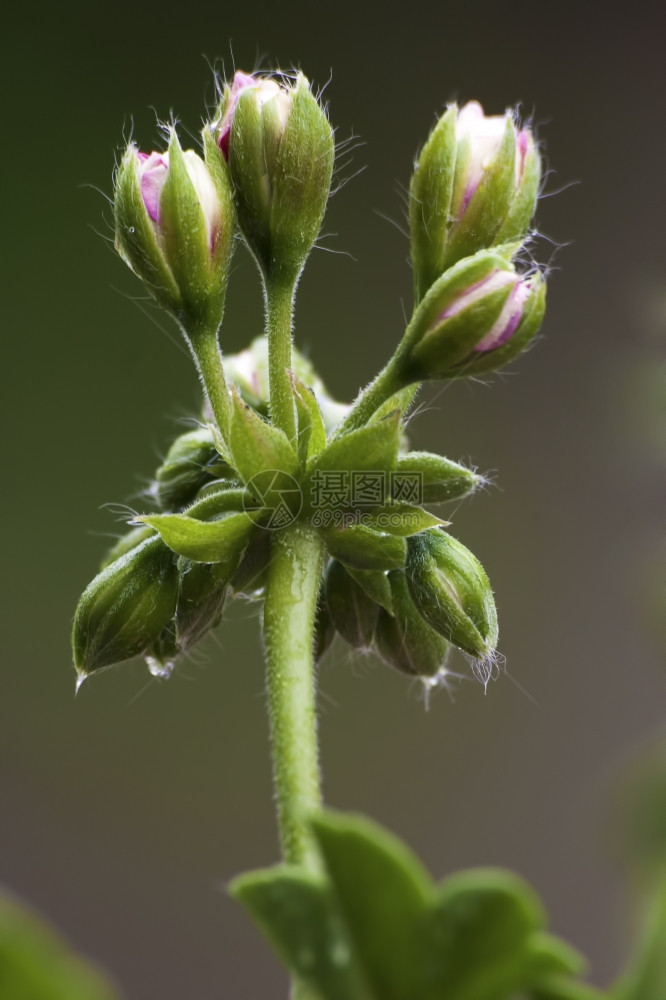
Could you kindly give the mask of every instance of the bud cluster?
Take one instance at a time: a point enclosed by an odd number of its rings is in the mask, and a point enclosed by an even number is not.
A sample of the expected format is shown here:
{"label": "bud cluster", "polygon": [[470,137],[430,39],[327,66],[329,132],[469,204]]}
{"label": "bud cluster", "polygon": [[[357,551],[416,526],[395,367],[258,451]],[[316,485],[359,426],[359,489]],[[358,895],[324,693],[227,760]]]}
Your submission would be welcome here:
{"label": "bud cluster", "polygon": [[[325,553],[314,647],[319,658],[338,632],[354,649],[371,649],[397,670],[433,681],[444,676],[452,648],[461,650],[484,678],[497,648],[497,618],[490,584],[476,556],[444,530],[447,525],[428,506],[462,499],[483,484],[483,476],[442,456],[410,450],[405,419],[417,384],[425,380],[472,376],[504,366],[532,341],[545,309],[545,278],[520,266],[520,251],[528,237],[540,180],[540,161],[535,139],[512,115],[486,116],[478,103],[449,107],[436,124],[416,163],[410,187],[411,252],[416,291],[414,311],[401,342],[384,370],[352,406],[332,400],[314,369],[292,346],[293,295],[304,263],[319,233],[330,190],[334,152],[333,133],[326,114],[303,74],[262,76],[240,72],[222,90],[217,114],[203,129],[202,154],[182,148],[174,126],[165,151],[144,152],[129,144],[115,177],[115,241],[119,254],[183,328],[207,393],[201,423],[175,438],[146,493],[155,509],[135,518],[81,598],[73,624],[74,663],[81,676],[140,653],[154,673],[163,674],[220,621],[229,598],[264,599],[277,533],[295,522],[305,525]],[[267,332],[237,354],[222,358],[218,341],[233,245],[240,234],[262,274],[267,312]]]}

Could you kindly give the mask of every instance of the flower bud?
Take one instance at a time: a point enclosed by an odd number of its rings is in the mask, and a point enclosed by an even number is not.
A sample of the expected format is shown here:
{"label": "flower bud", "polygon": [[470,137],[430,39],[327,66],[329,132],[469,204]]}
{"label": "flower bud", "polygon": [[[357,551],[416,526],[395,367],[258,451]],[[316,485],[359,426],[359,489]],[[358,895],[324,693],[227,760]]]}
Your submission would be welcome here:
{"label": "flower bud", "polygon": [[540,159],[532,133],[516,124],[514,113],[508,111],[504,116],[486,116],[479,102],[469,102],[459,111],[454,105],[439,119],[417,162],[410,187],[410,214],[412,250],[417,296],[419,300],[444,270],[463,258],[485,248],[523,241],[534,213],[541,172]]}
{"label": "flower bud", "polygon": [[163,678],[169,677],[178,656],[189,651],[210,629],[216,627],[221,619],[233,565],[196,563],[182,557],[177,560],[179,584],[177,601],[174,616],[162,630],[157,638],[143,654],[149,670],[155,676]]}
{"label": "flower bud", "polygon": [[329,194],[334,152],[332,131],[324,112],[310,90],[309,81],[299,73],[293,86],[265,77],[256,77],[237,72],[231,87],[227,86],[221,108],[219,123],[212,126],[223,158],[228,162],[235,191],[240,228],[264,275],[295,281],[319,232]]}
{"label": "flower bud", "polygon": [[157,300],[175,314],[190,335],[201,329],[216,330],[221,322],[228,267],[233,246],[234,216],[230,184],[226,169],[208,139],[205,162],[194,151],[181,149],[176,133],[172,128],[168,152],[145,154],[130,144],[118,169],[115,180],[115,245],[120,255],[146,284]]}
{"label": "flower bud", "polygon": [[432,628],[450,642],[475,658],[484,659],[493,656],[498,638],[497,616],[492,591],[486,574],[476,557],[456,539],[439,529],[431,529],[408,538],[408,552],[405,574],[413,601],[421,615]]}
{"label": "flower bud", "polygon": [[127,659],[143,652],[155,641],[174,615],[178,591],[178,574],[173,554],[155,535],[142,542],[107,566],[90,584],[80,599],[75,615],[72,636],[74,663],[80,676],[85,676],[98,669]]}
{"label": "flower bud", "polygon": [[402,349],[405,382],[436,378],[451,378],[499,368],[522,351],[539,329],[545,309],[545,283],[538,271],[522,277],[501,255],[493,251],[481,251],[472,257],[459,262],[438,279],[418,307]]}
{"label": "flower bud", "polygon": [[163,511],[174,512],[180,510],[194,500],[200,490],[208,484],[214,481],[233,477],[233,471],[221,457],[216,448],[211,431],[205,427],[201,427],[181,435],[172,443],[162,465],[157,469],[153,491]]}
{"label": "flower bud", "polygon": [[336,560],[332,560],[327,570],[325,584],[326,601],[330,616],[335,628],[348,643],[355,648],[366,649],[371,645],[376,625],[379,608],[356,581],[352,578],[341,563]]}
{"label": "flower bud", "polygon": [[405,575],[402,571],[393,571],[387,574],[391,589],[393,614],[389,614],[384,608],[380,608],[374,640],[378,653],[387,664],[410,676],[434,677],[442,671],[450,651],[450,643],[426,622],[413,602]]}

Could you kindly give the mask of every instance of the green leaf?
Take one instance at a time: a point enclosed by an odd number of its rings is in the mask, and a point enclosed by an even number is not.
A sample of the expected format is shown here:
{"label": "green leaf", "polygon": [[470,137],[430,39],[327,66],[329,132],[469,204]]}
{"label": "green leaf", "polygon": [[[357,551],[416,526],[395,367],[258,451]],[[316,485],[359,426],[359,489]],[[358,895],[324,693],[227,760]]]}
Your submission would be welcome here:
{"label": "green leaf", "polygon": [[377,422],[358,429],[333,440],[312,462],[310,467],[310,471],[387,471],[393,469],[396,463],[400,437],[400,411],[393,411]]}
{"label": "green leaf", "polygon": [[39,918],[7,895],[0,895],[0,996],[9,1000],[118,1000],[116,992],[97,970],[72,952],[66,943]]}
{"label": "green leaf", "polygon": [[417,860],[400,841],[366,819],[327,812],[313,821],[313,828],[362,967],[377,1000],[417,1000],[418,994],[414,987],[420,973],[422,953],[420,937],[430,892],[428,875]]}
{"label": "green leaf", "polygon": [[578,951],[557,937],[544,932],[540,932],[532,935],[530,943],[530,958],[529,963],[531,980],[537,982],[545,976],[564,974],[579,976],[585,971],[586,964],[584,959]]}
{"label": "green leaf", "polygon": [[313,391],[300,379],[292,372],[291,379],[298,419],[298,447],[299,459],[303,467],[311,459],[320,453],[326,445],[326,431],[319,405]]}
{"label": "green leaf", "polygon": [[423,1000],[503,1000],[524,986],[528,971],[529,941],[531,933],[542,925],[543,915],[539,902],[525,882],[507,872],[491,869],[479,869],[453,875],[445,880],[437,890],[424,933],[425,960],[423,966],[424,985]]}
{"label": "green leaf", "polygon": [[255,476],[268,470],[275,470],[292,475],[298,470],[298,458],[285,433],[265,420],[243,401],[235,387],[232,391],[233,409],[228,442],[233,464],[246,484]]}
{"label": "green leaf", "polygon": [[148,524],[157,530],[165,544],[175,552],[196,562],[213,563],[234,559],[246,546],[255,523],[245,512],[224,514],[220,519],[208,522],[200,521],[185,514],[153,515],[141,518],[142,523]]}
{"label": "green leaf", "polygon": [[230,886],[230,893],[243,904],[287,968],[325,1000],[370,1000],[371,996],[363,982],[344,923],[336,906],[327,880],[295,867],[281,866],[240,876]]}
{"label": "green leaf", "polygon": [[363,525],[355,525],[344,529],[322,529],[321,532],[330,555],[344,564],[357,569],[383,571],[402,568],[406,562],[407,546],[404,539],[375,531]]}

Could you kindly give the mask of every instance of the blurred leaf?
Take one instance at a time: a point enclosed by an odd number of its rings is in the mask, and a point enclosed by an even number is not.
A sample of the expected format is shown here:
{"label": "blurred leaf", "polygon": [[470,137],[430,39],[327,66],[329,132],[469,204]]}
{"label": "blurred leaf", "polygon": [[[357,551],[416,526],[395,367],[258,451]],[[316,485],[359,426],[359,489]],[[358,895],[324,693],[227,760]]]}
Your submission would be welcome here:
{"label": "blurred leaf", "polygon": [[7,895],[0,893],[0,996],[5,1000],[118,1000],[118,995],[96,969],[70,951],[69,947],[40,919]]}
{"label": "blurred leaf", "polygon": [[429,898],[429,877],[416,858],[398,839],[362,817],[350,817],[328,812],[314,820],[314,830],[352,938],[367,978],[378,1000],[416,1000],[415,983],[421,961],[420,935]]}
{"label": "blurred leaf", "polygon": [[666,873],[662,873],[661,877],[656,886],[634,954],[627,971],[612,991],[613,1000],[659,1000],[666,997]]}
{"label": "blurred leaf", "polygon": [[[417,858],[398,839],[363,817],[326,812],[313,818],[312,825],[330,881],[297,868],[281,867],[244,876],[234,882],[231,893],[240,898],[292,973],[322,1000],[519,1000],[602,1000],[602,993],[569,978],[582,968],[578,953],[542,930],[546,915],[536,895],[524,881],[509,872],[494,869],[459,872],[435,887]],[[620,996],[617,1000],[649,1000],[642,995]],[[650,994],[650,1000],[661,1000],[666,994]]]}
{"label": "blurred leaf", "polygon": [[528,885],[509,872],[482,869],[454,874],[442,883],[431,906],[426,934],[426,963],[424,973],[427,985],[423,995],[430,1000],[490,1000],[511,995],[525,985],[529,967],[530,935],[542,926],[544,919],[541,905]]}
{"label": "blurred leaf", "polygon": [[230,893],[243,903],[285,965],[300,979],[319,993],[324,1000],[371,1000],[363,982],[344,923],[332,897],[330,885],[325,878],[312,875],[300,869],[280,866],[238,877],[230,886]]}
{"label": "blurred leaf", "polygon": [[[532,989],[528,994],[530,1000],[607,1000],[608,994],[600,991],[591,986],[563,977],[555,976],[540,983],[538,987]],[[650,1000],[658,1000],[659,994],[651,995]]]}

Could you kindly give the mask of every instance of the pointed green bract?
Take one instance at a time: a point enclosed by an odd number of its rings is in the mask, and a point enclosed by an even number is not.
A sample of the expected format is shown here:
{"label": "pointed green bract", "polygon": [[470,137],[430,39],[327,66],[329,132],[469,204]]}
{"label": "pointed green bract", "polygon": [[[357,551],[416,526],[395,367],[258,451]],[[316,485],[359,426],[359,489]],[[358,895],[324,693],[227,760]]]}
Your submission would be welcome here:
{"label": "pointed green bract", "polygon": [[461,499],[470,494],[485,482],[484,477],[464,466],[439,455],[427,452],[412,451],[398,457],[395,474],[393,478],[393,492],[395,497],[402,484],[404,489],[411,484],[419,493],[418,503],[436,503]]}
{"label": "pointed green bract", "polygon": [[299,460],[302,466],[321,452],[326,444],[326,430],[320,408],[314,393],[302,380],[292,373],[291,378],[297,412],[298,430],[298,450]]}
{"label": "pointed green bract", "polygon": [[244,550],[255,527],[255,523],[246,512],[231,512],[223,515],[216,521],[202,521],[185,514],[159,515],[151,515],[141,518],[142,522],[149,525],[158,531],[163,541],[173,552],[197,562],[208,563],[224,562],[236,560]]}
{"label": "pointed green bract", "polygon": [[262,418],[250,407],[244,403],[237,392],[232,391],[233,407],[229,441],[229,446],[234,466],[246,484],[256,476],[267,471],[273,470],[293,475],[298,469],[298,458],[285,433]]}
{"label": "pointed green bract", "polygon": [[398,411],[393,411],[377,422],[350,432],[333,440],[320,454],[315,457],[309,467],[309,471],[364,471],[389,470],[394,468],[397,458],[400,436],[400,415]]}
{"label": "pointed green bract", "polygon": [[363,570],[375,570],[384,571],[404,567],[407,554],[407,545],[404,538],[383,534],[363,525],[354,525],[344,529],[330,528],[321,530],[329,554],[350,567]]}

